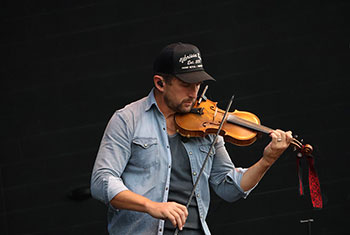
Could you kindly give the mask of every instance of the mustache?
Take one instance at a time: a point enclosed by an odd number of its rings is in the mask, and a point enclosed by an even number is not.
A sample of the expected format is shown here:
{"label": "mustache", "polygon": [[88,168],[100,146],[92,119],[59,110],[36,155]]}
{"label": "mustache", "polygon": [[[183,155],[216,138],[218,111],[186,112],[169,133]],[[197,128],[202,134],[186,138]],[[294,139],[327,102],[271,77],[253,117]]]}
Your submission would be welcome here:
{"label": "mustache", "polygon": [[188,99],[184,99],[183,102],[183,103],[190,102],[194,103],[196,99],[197,98],[186,98]]}

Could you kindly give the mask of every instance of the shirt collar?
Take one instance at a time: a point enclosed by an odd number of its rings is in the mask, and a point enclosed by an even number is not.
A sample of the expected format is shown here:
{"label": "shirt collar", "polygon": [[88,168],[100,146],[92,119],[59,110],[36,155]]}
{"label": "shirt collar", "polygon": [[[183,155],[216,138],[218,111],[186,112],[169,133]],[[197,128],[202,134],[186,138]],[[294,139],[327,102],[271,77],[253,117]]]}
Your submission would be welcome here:
{"label": "shirt collar", "polygon": [[151,109],[153,105],[155,105],[159,111],[160,111],[160,110],[157,104],[154,94],[154,89],[153,87],[147,97],[147,102],[146,106],[145,111],[147,111]]}

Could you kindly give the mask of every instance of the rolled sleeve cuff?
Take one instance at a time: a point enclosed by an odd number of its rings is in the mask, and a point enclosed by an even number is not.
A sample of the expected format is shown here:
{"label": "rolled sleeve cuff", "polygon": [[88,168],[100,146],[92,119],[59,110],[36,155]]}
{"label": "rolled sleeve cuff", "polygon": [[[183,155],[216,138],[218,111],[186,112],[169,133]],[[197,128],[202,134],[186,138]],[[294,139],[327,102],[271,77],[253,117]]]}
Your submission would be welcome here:
{"label": "rolled sleeve cuff", "polygon": [[118,194],[123,191],[128,190],[129,190],[124,184],[122,180],[119,178],[114,177],[110,176],[107,181],[106,187],[105,188],[108,201],[109,202]]}
{"label": "rolled sleeve cuff", "polygon": [[244,191],[243,190],[240,185],[243,174],[249,169],[246,168],[234,168],[236,169],[228,174],[228,175],[236,185],[238,189],[241,193],[241,196],[245,199],[247,198],[250,193],[257,185],[256,185],[252,188],[250,190]]}
{"label": "rolled sleeve cuff", "polygon": [[246,199],[252,190],[256,187],[258,183],[253,187],[250,190],[244,191],[243,190],[241,187],[241,181],[242,177],[244,174],[248,169],[246,168],[237,168],[235,169],[237,174],[236,178],[237,176],[237,181],[235,182],[239,182],[239,186],[240,190],[241,191],[243,195],[242,197],[245,199]]}

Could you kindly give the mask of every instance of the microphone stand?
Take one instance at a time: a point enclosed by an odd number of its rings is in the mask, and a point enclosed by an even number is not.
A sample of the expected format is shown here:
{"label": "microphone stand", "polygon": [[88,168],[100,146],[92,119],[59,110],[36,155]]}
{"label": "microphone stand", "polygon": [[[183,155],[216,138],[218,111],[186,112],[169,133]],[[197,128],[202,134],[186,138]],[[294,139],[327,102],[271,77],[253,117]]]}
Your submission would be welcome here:
{"label": "microphone stand", "polygon": [[311,235],[311,223],[315,221],[312,219],[307,219],[305,220],[300,220],[300,223],[308,223],[308,235]]}

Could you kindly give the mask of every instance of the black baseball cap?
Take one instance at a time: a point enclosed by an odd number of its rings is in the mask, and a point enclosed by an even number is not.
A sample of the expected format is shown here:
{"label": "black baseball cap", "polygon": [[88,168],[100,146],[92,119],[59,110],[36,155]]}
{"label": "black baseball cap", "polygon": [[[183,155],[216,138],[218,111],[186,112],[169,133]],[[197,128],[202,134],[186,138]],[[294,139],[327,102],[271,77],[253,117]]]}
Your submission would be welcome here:
{"label": "black baseball cap", "polygon": [[189,83],[196,83],[208,80],[216,81],[209,74],[205,72],[203,67],[201,55],[199,49],[195,46],[191,44],[183,43],[179,42],[177,43],[173,43],[163,48],[160,53],[156,58],[154,62],[153,70],[154,74],[169,74],[173,75],[183,81]]}

